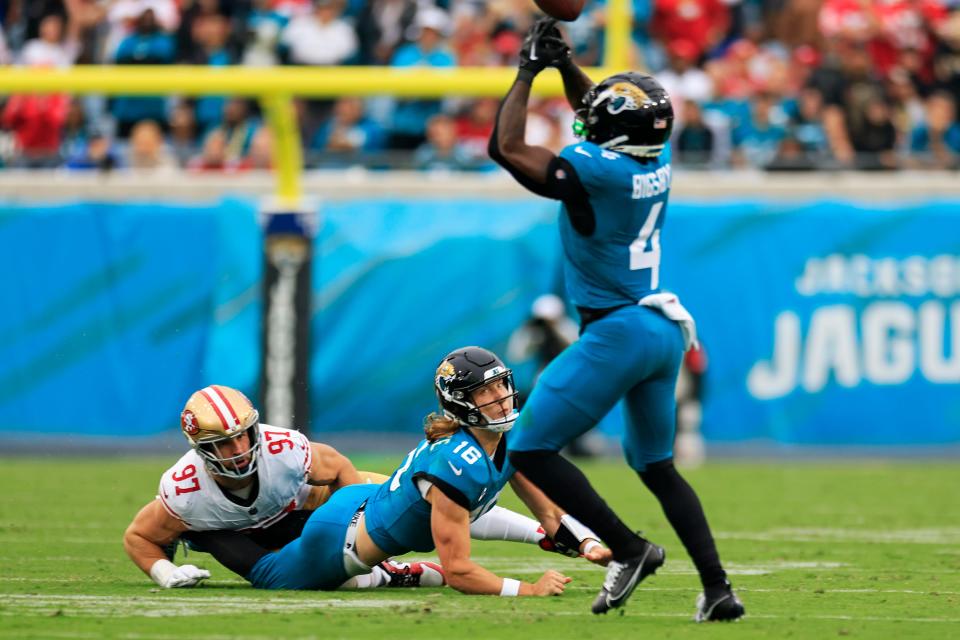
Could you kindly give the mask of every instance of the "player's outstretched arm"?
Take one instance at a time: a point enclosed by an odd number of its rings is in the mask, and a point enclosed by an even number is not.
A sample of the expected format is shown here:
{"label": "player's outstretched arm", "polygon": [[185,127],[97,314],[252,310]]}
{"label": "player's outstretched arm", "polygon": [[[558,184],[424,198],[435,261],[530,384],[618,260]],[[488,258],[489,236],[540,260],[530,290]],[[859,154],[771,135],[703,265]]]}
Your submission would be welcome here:
{"label": "player's outstretched arm", "polygon": [[509,482],[518,496],[539,519],[548,536],[547,540],[541,541],[540,547],[573,557],[582,555],[593,563],[606,565],[611,557],[608,550],[602,546],[596,534],[564,511],[554,503],[538,488],[517,471]]}
{"label": "player's outstretched arm", "polygon": [[500,106],[488,147],[490,157],[510,172],[525,188],[545,197],[556,197],[547,190],[548,167],[555,156],[548,148],[525,144],[525,131],[528,104],[532,82],[538,73],[555,62],[566,46],[564,42],[548,35],[557,29],[552,21],[540,20],[528,32],[521,51],[517,78]]}
{"label": "player's outstretched arm", "polygon": [[308,483],[315,486],[330,486],[331,491],[335,491],[341,487],[364,482],[362,478],[350,460],[341,454],[331,446],[319,443],[311,442],[313,460],[308,477]]}
{"label": "player's outstretched arm", "polygon": [[427,499],[431,504],[431,529],[435,545],[449,585],[462,593],[514,596],[536,596],[559,595],[571,579],[555,571],[547,571],[534,585],[509,578],[502,578],[470,560],[470,523],[468,511],[448,497],[434,485],[427,494]]}
{"label": "player's outstretched arm", "polygon": [[210,576],[209,572],[191,565],[178,566],[167,559],[162,546],[174,541],[188,529],[186,525],[169,514],[162,506],[158,500],[154,500],[141,509],[124,533],[124,547],[128,555],[135,564],[160,586],[164,588],[187,587],[194,586]]}
{"label": "player's outstretched arm", "polygon": [[569,54],[568,49],[568,55],[560,60],[554,65],[560,72],[563,81],[566,98],[572,109],[576,111],[584,107],[583,98],[594,85],[594,83],[574,62]]}
{"label": "player's outstretched arm", "polygon": [[516,494],[527,506],[540,522],[548,536],[554,537],[559,526],[561,518],[564,514],[563,510],[549,499],[543,492],[528,480],[520,472],[515,472],[510,480],[510,484]]}

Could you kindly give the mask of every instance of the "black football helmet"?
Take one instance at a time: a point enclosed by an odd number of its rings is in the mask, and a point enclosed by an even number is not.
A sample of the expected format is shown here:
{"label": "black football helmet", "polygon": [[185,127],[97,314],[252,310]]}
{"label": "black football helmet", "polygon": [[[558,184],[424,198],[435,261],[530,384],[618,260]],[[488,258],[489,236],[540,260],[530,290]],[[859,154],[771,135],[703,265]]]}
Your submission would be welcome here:
{"label": "black football helmet", "polygon": [[[453,351],[443,358],[436,371],[435,380],[435,390],[441,409],[445,415],[457,421],[461,426],[485,429],[498,433],[508,431],[513,425],[518,415],[517,402],[517,392],[514,384],[512,372],[494,353],[483,348],[471,346],[458,349]],[[513,401],[513,412],[500,419],[491,419],[482,412],[483,407],[502,401],[503,399],[477,406],[473,399],[473,391],[502,378]]]}
{"label": "black football helmet", "polygon": [[661,153],[671,134],[674,118],[672,103],[665,89],[651,76],[636,72],[624,72],[607,78],[589,90],[583,98],[583,107],[577,110],[578,121],[575,125],[575,133],[603,148],[639,157],[656,157]]}

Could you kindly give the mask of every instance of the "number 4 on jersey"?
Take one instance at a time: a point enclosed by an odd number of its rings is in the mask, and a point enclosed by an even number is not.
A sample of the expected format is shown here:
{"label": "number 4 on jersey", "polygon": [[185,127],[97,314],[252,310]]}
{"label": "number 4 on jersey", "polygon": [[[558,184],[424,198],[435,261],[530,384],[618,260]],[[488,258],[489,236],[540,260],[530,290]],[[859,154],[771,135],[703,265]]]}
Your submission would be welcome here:
{"label": "number 4 on jersey", "polygon": [[[630,270],[651,269],[650,289],[657,289],[659,282],[659,269],[661,253],[659,239],[659,230],[654,230],[664,204],[663,202],[657,202],[651,208],[650,212],[641,229],[636,240],[630,244]],[[650,251],[646,250],[648,241],[650,242]]]}

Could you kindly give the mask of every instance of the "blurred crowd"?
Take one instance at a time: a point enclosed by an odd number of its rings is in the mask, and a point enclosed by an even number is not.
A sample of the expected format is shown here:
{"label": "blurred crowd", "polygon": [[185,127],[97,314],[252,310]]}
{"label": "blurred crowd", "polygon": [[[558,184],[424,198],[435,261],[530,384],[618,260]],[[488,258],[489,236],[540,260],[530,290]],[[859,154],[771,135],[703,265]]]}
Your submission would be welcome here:
{"label": "blurred crowd", "polygon": [[[675,162],[693,168],[757,167],[770,170],[939,168],[956,169],[960,155],[960,0],[633,0],[632,66],[654,73],[673,96],[677,118],[673,136]],[[530,0],[0,0],[0,64],[62,68],[77,64],[317,65],[466,66],[515,64],[523,34],[538,14]],[[270,168],[272,141],[255,101],[229,97],[128,97],[15,95],[0,97],[0,164],[11,167],[215,171]],[[308,167],[417,168],[427,170],[491,170],[486,147],[499,99],[398,100],[385,96],[370,99],[300,100],[296,103]],[[527,133],[530,142],[556,150],[573,141],[573,113],[562,99],[540,99],[533,102]],[[579,64],[603,65],[606,1],[589,0],[579,20],[562,25]]]}

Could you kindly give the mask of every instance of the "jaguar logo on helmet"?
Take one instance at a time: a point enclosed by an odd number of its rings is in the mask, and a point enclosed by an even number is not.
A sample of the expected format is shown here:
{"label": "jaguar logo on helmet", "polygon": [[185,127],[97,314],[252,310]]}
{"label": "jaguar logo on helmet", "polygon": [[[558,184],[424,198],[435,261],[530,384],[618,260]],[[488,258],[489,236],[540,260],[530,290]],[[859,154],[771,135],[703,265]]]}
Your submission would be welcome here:
{"label": "jaguar logo on helmet", "polygon": [[598,105],[604,100],[609,98],[606,108],[610,114],[617,114],[626,110],[639,110],[643,104],[651,102],[650,98],[642,89],[628,82],[621,82],[613,85],[597,97],[596,102]]}
{"label": "jaguar logo on helmet", "polygon": [[437,370],[436,374],[438,378],[448,380],[456,376],[456,370],[453,364],[448,361],[444,361]]}

